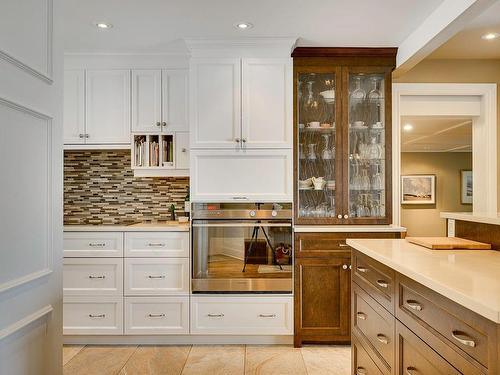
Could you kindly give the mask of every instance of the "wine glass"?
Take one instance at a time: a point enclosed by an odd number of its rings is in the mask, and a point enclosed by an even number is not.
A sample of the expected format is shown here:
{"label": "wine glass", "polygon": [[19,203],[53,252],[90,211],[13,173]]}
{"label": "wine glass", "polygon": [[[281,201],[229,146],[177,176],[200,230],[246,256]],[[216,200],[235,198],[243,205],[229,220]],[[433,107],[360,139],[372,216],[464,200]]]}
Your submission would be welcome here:
{"label": "wine glass", "polygon": [[380,78],[378,77],[373,77],[371,78],[372,84],[372,88],[369,92],[368,94],[368,98],[371,100],[378,100],[382,98],[382,94],[378,87],[379,86],[378,84],[380,80]]}
{"label": "wine glass", "polygon": [[358,100],[362,100],[366,97],[366,93],[361,87],[361,78],[362,77],[358,76],[356,77],[355,78],[355,88],[353,92],[351,94],[351,99]]}
{"label": "wine glass", "polygon": [[329,143],[330,135],[326,134],[323,134],[324,142],[324,146],[322,154],[322,158],[325,160],[329,160],[333,158],[332,150],[330,150],[329,145]]}

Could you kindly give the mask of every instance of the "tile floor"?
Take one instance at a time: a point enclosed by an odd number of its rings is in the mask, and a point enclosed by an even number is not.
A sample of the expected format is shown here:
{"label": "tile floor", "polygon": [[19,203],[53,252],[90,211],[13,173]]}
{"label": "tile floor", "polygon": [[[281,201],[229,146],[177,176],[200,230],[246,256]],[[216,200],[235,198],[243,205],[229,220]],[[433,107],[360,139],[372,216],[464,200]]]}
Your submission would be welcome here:
{"label": "tile floor", "polygon": [[205,346],[88,346],[68,345],[63,348],[64,375],[143,375],[296,375],[350,375],[350,347],[340,346],[308,346],[298,349],[288,346],[229,345]]}

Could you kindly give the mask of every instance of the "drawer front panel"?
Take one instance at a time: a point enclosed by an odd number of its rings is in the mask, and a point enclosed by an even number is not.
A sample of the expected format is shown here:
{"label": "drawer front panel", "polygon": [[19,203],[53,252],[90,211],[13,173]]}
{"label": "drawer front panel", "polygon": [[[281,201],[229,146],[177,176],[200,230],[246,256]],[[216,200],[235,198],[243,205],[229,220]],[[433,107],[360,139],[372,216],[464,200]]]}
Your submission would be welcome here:
{"label": "drawer front panel", "polygon": [[189,297],[125,297],[125,334],[135,335],[136,334],[189,334]]}
{"label": "drawer front panel", "polygon": [[293,297],[198,297],[192,296],[191,301],[191,333],[200,334],[230,334],[263,335],[293,335]]}
{"label": "drawer front panel", "polygon": [[427,328],[430,326],[433,331],[444,338],[448,344],[466,353],[485,367],[488,367],[488,328],[481,324],[481,319],[475,319],[461,307],[453,304],[444,302],[444,298],[435,293],[408,279],[400,276],[399,283],[398,307],[395,314],[411,328],[415,325],[422,325]]}
{"label": "drawer front panel", "polygon": [[353,254],[352,271],[353,269],[353,281],[355,282],[364,289],[375,299],[390,312],[394,314],[394,296],[395,272],[388,267],[379,263],[374,260],[367,257],[356,251]]}
{"label": "drawer front panel", "polygon": [[156,295],[185,294],[189,293],[189,258],[133,258],[129,259],[125,259],[125,296],[144,295]]}
{"label": "drawer front panel", "polygon": [[90,295],[123,295],[123,259],[107,258],[68,258],[63,260],[63,290],[65,296]]}
{"label": "drawer front panel", "polygon": [[128,257],[189,257],[189,232],[127,232],[125,235],[125,255]]}
{"label": "drawer front panel", "polygon": [[67,335],[92,335],[96,334],[103,335],[119,335],[123,334],[123,297],[93,297],[65,297],[63,305],[63,333]]}
{"label": "drawer front panel", "polygon": [[123,257],[123,233],[119,232],[65,232],[63,238],[64,257]]}
{"label": "drawer front panel", "polygon": [[384,360],[387,367],[392,368],[394,357],[394,317],[383,308],[378,303],[359,287],[355,284],[352,285],[353,315],[352,319],[354,329],[356,333],[366,338],[374,347],[380,357]]}
{"label": "drawer front panel", "polygon": [[385,375],[386,373],[380,370],[364,348],[357,339],[353,335],[352,340],[352,357],[353,369],[352,374],[361,375]]}

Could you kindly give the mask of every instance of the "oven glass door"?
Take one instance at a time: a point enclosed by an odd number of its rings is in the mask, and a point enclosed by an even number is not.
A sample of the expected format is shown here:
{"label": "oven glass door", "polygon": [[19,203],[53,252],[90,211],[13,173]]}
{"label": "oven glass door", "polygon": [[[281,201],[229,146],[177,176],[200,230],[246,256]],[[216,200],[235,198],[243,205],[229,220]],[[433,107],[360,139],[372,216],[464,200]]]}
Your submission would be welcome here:
{"label": "oven glass door", "polygon": [[292,276],[292,228],[290,222],[238,220],[223,221],[211,220],[195,220],[193,224],[192,232],[193,238],[193,292],[208,292],[212,291],[221,292],[291,292]]}

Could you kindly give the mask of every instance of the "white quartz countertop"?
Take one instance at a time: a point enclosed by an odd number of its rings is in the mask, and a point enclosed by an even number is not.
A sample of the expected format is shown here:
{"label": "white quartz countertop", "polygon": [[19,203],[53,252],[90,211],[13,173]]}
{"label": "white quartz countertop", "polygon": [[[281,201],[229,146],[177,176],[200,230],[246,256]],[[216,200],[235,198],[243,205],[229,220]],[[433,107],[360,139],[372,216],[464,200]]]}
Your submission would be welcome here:
{"label": "white quartz countertop", "polygon": [[176,221],[168,221],[170,222],[154,223],[149,223],[149,222],[126,225],[64,225],[64,232],[128,232],[157,231],[161,232],[170,231],[189,231],[190,227],[189,223],[180,223]]}
{"label": "white quartz countertop", "polygon": [[294,226],[294,232],[309,233],[317,233],[340,232],[406,232],[406,228],[400,226],[392,225],[333,225],[321,226],[317,225],[313,226],[303,226],[298,225]]}
{"label": "white quartz countertop", "polygon": [[383,239],[348,239],[347,244],[363,253],[459,304],[495,322],[500,324],[500,252],[488,250],[457,250],[451,251],[431,250],[410,243],[405,240]]}
{"label": "white quartz countertop", "polygon": [[500,225],[500,213],[484,213],[462,212],[443,212],[439,215],[443,218],[459,220],[466,221],[496,225]]}

